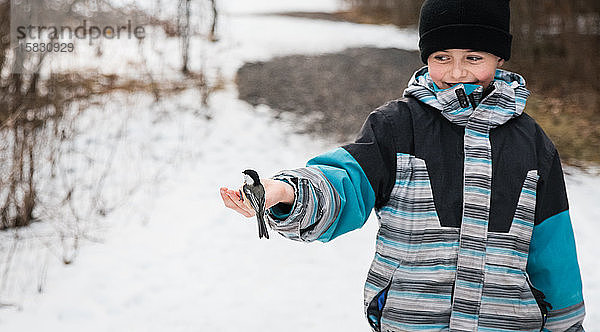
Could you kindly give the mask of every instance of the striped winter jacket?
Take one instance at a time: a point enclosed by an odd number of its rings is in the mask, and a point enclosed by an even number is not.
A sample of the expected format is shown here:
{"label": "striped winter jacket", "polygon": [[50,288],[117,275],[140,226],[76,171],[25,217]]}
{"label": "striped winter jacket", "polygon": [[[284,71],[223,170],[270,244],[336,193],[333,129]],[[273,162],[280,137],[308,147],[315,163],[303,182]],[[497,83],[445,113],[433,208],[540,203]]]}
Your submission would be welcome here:
{"label": "striped winter jacket", "polygon": [[389,102],[369,115],[356,141],[311,159],[304,168],[282,171],[272,178],[289,182],[295,187],[296,199],[292,207],[277,205],[268,211],[270,226],[286,237],[301,241],[329,241],[342,234],[361,227],[374,208],[379,222],[375,256],[365,283],[364,309],[372,331],[582,331],[584,312],[581,281],[561,164],[555,147],[532,118],[522,112],[529,93],[521,76],[498,69],[494,81],[488,90],[460,84],[445,90],[437,90],[424,67],[415,73],[402,99]]}

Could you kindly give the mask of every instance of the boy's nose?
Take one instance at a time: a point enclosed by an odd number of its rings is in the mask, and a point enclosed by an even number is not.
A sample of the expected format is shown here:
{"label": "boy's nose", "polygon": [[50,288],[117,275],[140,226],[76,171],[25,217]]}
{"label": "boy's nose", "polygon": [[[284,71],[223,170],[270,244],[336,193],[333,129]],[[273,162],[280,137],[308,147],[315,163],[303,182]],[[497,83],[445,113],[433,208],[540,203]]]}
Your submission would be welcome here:
{"label": "boy's nose", "polygon": [[466,75],[466,68],[458,61],[454,61],[452,65],[451,72],[452,78],[458,80],[465,77]]}

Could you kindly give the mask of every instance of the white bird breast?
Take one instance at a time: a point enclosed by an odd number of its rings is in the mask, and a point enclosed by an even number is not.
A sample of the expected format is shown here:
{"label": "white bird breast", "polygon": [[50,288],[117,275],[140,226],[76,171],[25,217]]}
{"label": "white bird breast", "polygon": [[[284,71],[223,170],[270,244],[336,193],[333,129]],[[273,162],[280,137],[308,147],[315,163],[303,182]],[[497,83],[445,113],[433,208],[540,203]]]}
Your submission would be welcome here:
{"label": "white bird breast", "polygon": [[254,181],[253,180],[249,175],[245,174],[244,175],[244,182],[249,185],[254,185]]}

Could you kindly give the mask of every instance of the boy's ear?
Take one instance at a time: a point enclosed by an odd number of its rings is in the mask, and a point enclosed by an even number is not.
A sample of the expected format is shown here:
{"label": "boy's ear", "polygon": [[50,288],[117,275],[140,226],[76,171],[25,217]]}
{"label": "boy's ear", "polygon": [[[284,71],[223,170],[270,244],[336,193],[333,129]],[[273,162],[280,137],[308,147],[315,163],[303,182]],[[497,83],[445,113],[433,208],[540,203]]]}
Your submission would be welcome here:
{"label": "boy's ear", "polygon": [[497,68],[498,68],[502,66],[504,64],[505,60],[501,58],[498,59]]}

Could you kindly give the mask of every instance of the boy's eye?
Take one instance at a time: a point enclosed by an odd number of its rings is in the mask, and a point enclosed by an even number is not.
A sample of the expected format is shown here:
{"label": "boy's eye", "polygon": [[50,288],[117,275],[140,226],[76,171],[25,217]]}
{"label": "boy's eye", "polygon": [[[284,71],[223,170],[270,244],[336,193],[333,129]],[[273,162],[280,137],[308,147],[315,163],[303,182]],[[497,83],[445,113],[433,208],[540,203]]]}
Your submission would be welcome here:
{"label": "boy's eye", "polygon": [[435,58],[434,59],[438,60],[439,61],[445,61],[449,60],[449,57],[445,55],[437,55],[433,57]]}
{"label": "boy's eye", "polygon": [[482,57],[478,56],[467,56],[467,59],[470,61],[479,61],[483,59]]}

